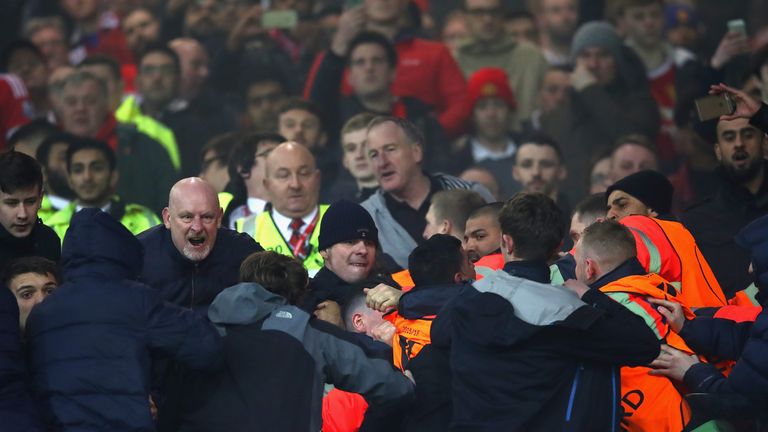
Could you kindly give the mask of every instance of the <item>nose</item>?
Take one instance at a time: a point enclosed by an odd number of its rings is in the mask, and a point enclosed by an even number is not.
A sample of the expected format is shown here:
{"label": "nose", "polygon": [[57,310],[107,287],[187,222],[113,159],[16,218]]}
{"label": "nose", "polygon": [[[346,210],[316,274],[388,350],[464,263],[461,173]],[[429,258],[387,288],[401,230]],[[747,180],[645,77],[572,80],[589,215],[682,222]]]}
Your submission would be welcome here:
{"label": "nose", "polygon": [[293,189],[300,189],[302,185],[301,181],[297,172],[296,174],[291,175],[289,179],[289,187]]}
{"label": "nose", "polygon": [[618,220],[618,213],[612,208],[610,208],[607,213],[607,218],[611,220]]}
{"label": "nose", "polygon": [[83,171],[83,179],[87,181],[89,181],[93,179],[93,174],[91,170],[87,168]]}
{"label": "nose", "polygon": [[16,213],[16,218],[20,220],[24,220],[28,219],[30,213],[28,207],[23,203],[19,203]]}
{"label": "nose", "polygon": [[195,216],[192,220],[191,225],[191,229],[196,232],[202,231],[202,222],[200,217],[199,216]]}
{"label": "nose", "polygon": [[365,241],[361,239],[356,242],[353,249],[354,253],[361,255],[367,255],[367,249],[365,246]]}
{"label": "nose", "polygon": [[33,306],[38,304],[42,302],[45,296],[43,294],[42,290],[37,290],[39,291],[36,291],[32,299],[33,303]]}

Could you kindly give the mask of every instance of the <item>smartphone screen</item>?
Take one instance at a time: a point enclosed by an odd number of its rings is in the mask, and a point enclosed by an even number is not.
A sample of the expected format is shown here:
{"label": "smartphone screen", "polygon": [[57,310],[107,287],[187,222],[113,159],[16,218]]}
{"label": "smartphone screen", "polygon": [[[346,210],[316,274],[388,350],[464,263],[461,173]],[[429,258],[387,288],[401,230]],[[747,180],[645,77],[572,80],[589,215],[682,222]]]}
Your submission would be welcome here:
{"label": "smartphone screen", "polygon": [[290,29],[295,28],[298,22],[298,13],[294,10],[271,10],[264,13],[261,20],[262,27],[266,29]]}

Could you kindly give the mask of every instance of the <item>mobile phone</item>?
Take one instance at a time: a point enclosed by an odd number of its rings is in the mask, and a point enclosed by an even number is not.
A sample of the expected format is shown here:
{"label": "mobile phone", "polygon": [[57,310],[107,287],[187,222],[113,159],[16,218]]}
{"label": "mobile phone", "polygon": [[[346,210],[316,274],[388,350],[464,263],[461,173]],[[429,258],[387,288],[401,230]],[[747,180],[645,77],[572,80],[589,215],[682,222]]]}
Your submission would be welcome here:
{"label": "mobile phone", "polygon": [[271,10],[262,14],[261,23],[262,27],[266,29],[291,29],[296,27],[298,22],[298,13],[294,10]]}
{"label": "mobile phone", "polygon": [[747,37],[746,26],[744,19],[734,19],[736,20],[731,20],[727,22],[728,31],[732,33],[739,33],[742,37]]}
{"label": "mobile phone", "polygon": [[714,95],[710,95],[694,100],[700,121],[705,121],[718,118],[722,115],[729,115],[734,113],[736,108],[735,104],[727,93],[722,93]]}
{"label": "mobile phone", "polygon": [[363,4],[364,0],[346,0],[344,4],[344,10],[348,10],[359,6]]}

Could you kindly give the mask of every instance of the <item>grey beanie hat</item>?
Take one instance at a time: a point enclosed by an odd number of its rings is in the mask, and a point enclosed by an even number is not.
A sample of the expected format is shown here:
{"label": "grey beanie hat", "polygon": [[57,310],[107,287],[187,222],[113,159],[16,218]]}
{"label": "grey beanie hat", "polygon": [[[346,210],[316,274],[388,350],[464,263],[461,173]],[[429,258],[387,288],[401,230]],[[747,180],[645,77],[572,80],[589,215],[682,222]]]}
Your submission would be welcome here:
{"label": "grey beanie hat", "polygon": [[623,43],[612,25],[604,21],[592,21],[582,25],[575,34],[573,39],[571,51],[571,59],[575,60],[580,53],[587,48],[594,47],[600,47],[612,54],[617,63],[622,58],[621,49]]}

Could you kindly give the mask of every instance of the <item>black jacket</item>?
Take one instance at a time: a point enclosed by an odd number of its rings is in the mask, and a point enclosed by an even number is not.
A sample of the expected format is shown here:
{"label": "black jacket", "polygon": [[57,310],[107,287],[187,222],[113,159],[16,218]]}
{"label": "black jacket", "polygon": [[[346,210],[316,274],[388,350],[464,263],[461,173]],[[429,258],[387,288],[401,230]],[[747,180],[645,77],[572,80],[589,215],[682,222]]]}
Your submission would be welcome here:
{"label": "black jacket", "polygon": [[30,365],[34,386],[50,426],[62,431],[107,430],[154,431],[149,404],[151,357],[154,352],[164,353],[192,369],[213,368],[220,362],[221,339],[211,324],[190,312],[163,302],[157,291],[136,281],[142,265],[142,247],[132,234],[112,217],[98,209],[83,209],[73,216],[63,251],[63,272],[65,283],[32,310],[27,323],[27,342],[30,349]]}
{"label": "black jacket", "polygon": [[161,224],[142,233],[138,237],[145,249],[143,272],[141,276],[143,281],[154,288],[160,290],[163,298],[173,304],[194,309],[204,316],[208,306],[220,291],[239,282],[239,267],[243,260],[251,254],[264,249],[249,236],[224,228],[219,228],[215,244],[207,258],[199,262],[192,262],[179,253],[172,241],[170,231]]}
{"label": "black jacket", "polygon": [[722,168],[717,171],[720,181],[720,186],[712,196],[689,208],[682,216],[682,222],[694,237],[702,253],[712,269],[727,298],[732,298],[736,292],[747,287],[753,281],[747,270],[750,262],[750,252],[736,245],[734,238],[738,232],[752,221],[763,215],[768,214],[768,160],[764,165],[764,176],[763,183],[757,195],[753,195],[745,188],[729,180]]}
{"label": "black jacket", "polygon": [[17,258],[29,256],[41,256],[49,259],[55,262],[59,261],[61,253],[61,241],[55,232],[49,227],[45,225],[39,219],[36,225],[28,236],[23,238],[18,238],[13,236],[0,224],[0,271],[12,261]]}
{"label": "black jacket", "polygon": [[438,315],[432,326],[432,341],[435,346],[450,348],[454,413],[451,431],[555,431],[618,431],[621,414],[619,402],[619,366],[647,364],[659,354],[659,342],[643,320],[599,291],[591,290],[579,301],[563,288],[529,282],[497,272],[470,286],[466,286]]}

